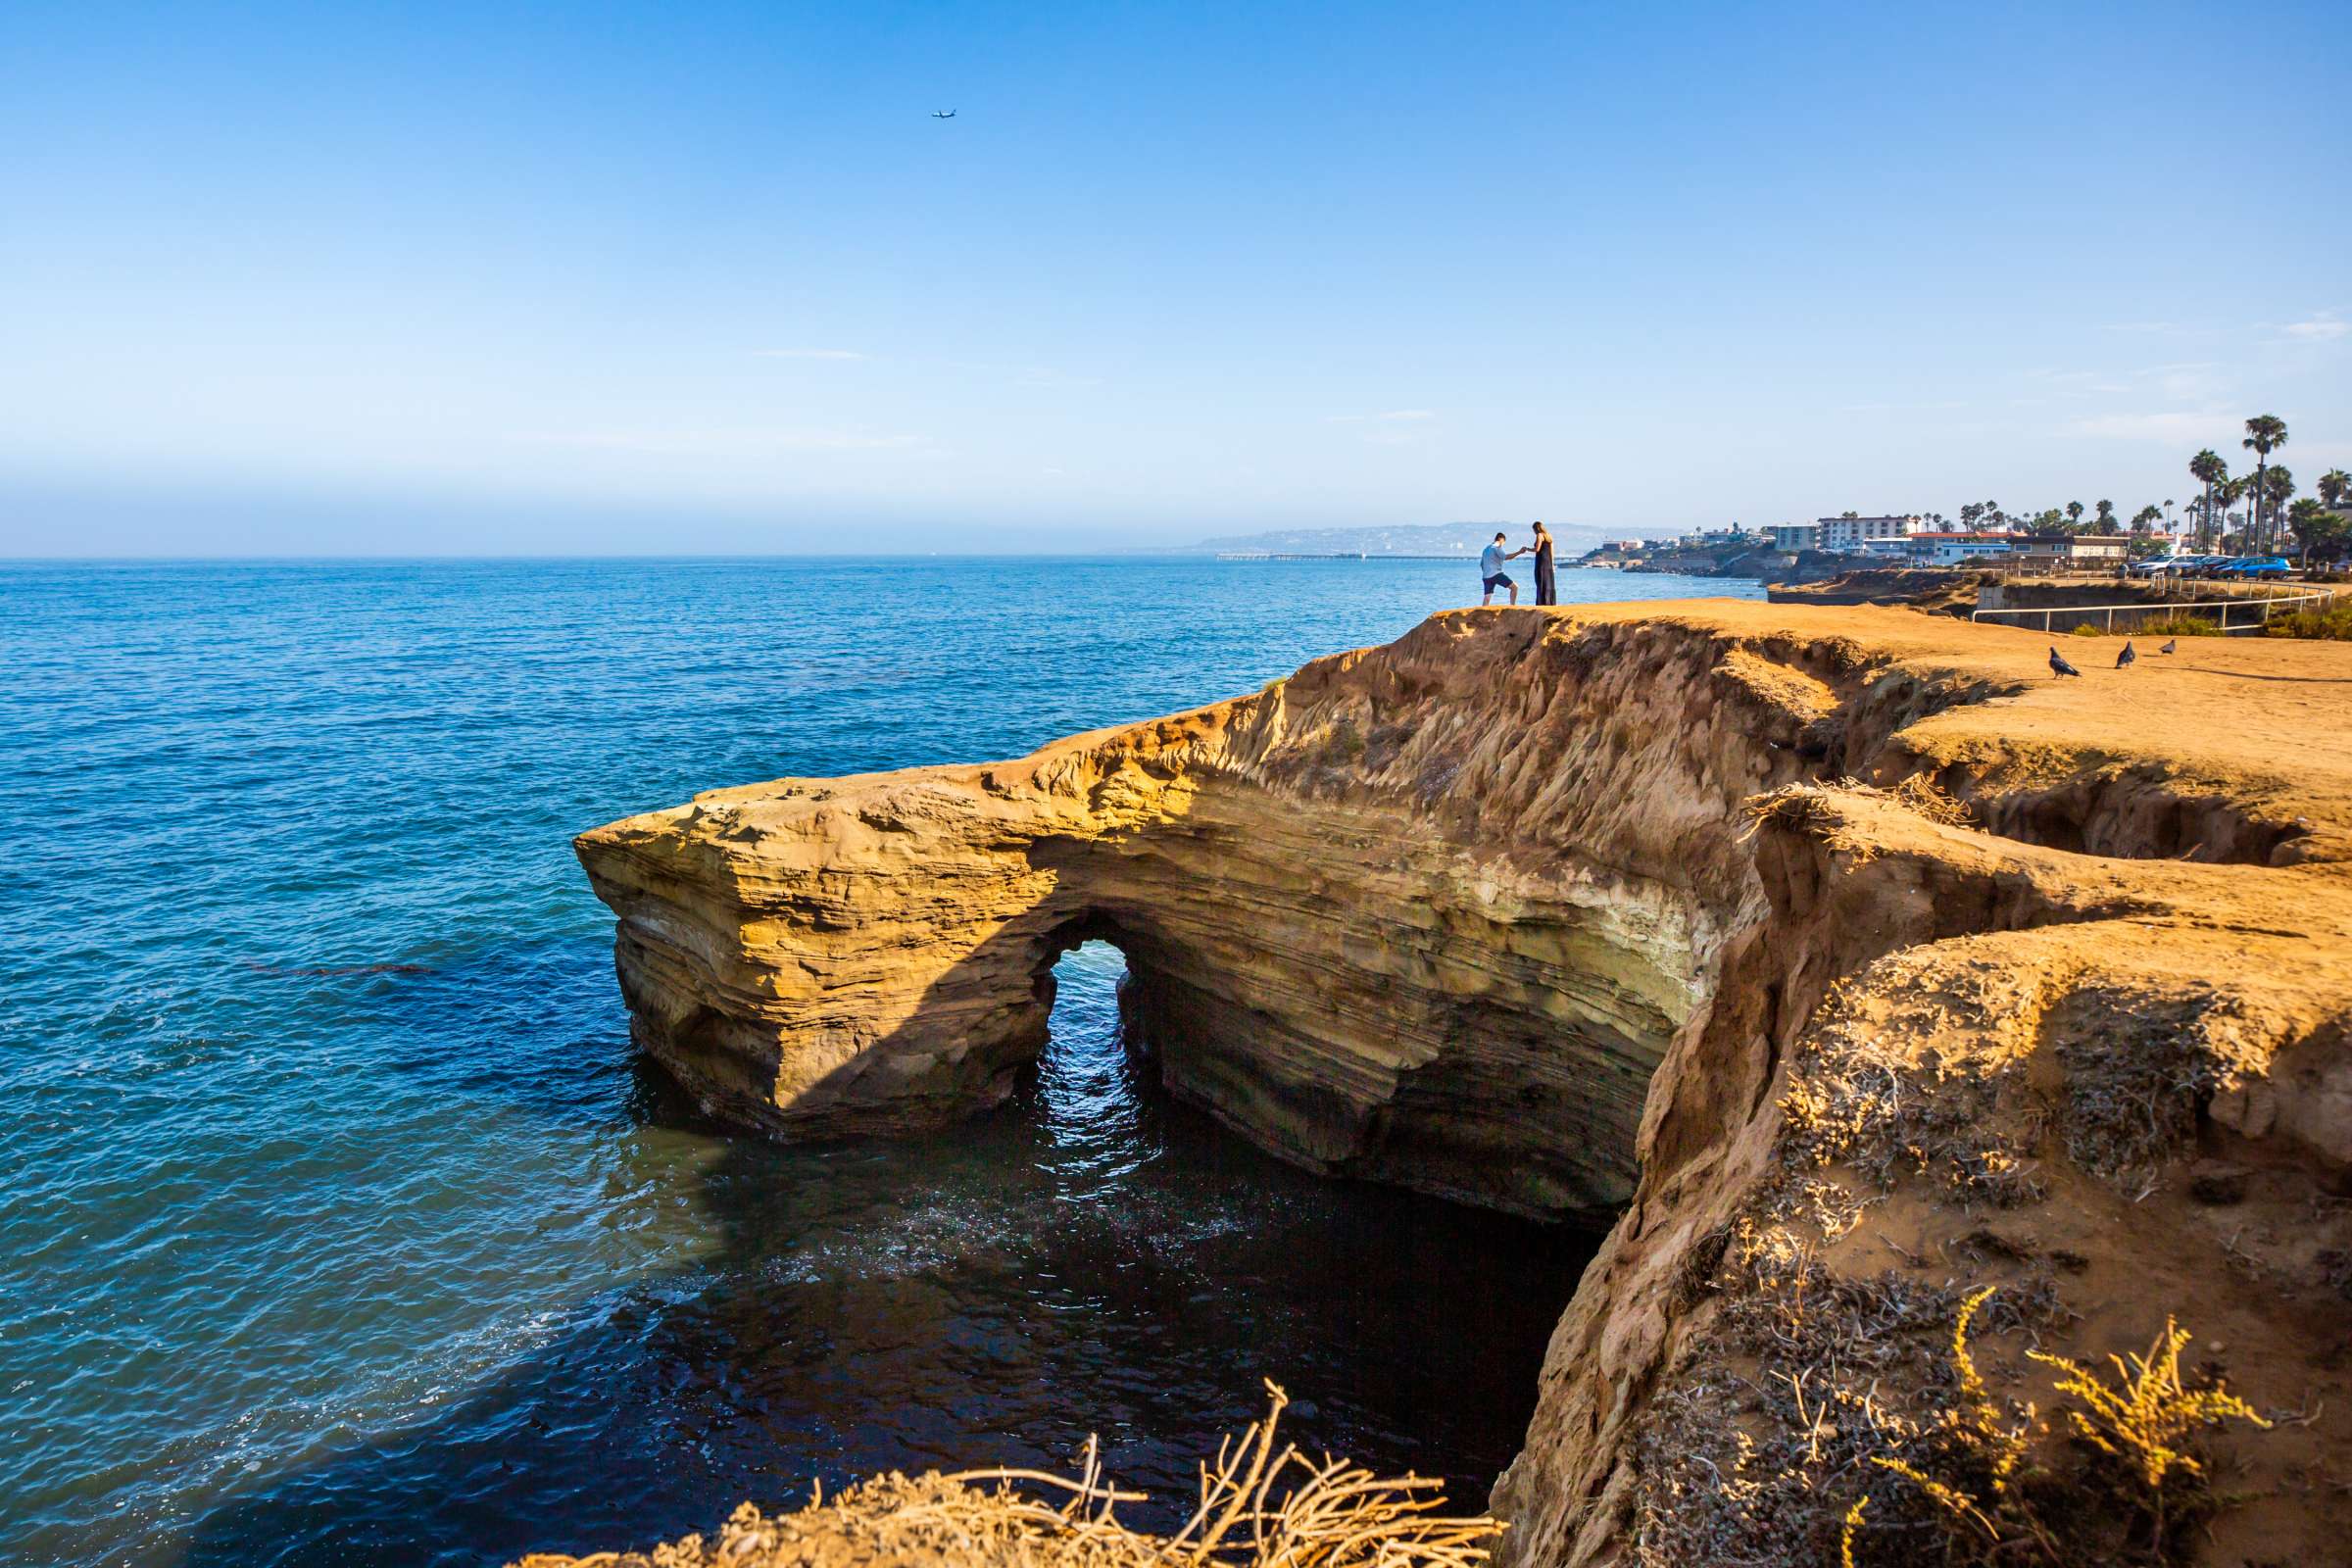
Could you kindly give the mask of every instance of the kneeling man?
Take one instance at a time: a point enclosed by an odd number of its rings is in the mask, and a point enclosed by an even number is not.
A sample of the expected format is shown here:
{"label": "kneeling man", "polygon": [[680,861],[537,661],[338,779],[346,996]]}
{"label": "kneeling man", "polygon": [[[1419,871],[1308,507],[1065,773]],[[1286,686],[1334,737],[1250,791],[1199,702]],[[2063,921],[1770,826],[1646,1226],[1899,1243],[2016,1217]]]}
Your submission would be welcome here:
{"label": "kneeling man", "polygon": [[1504,563],[1526,553],[1525,549],[1506,554],[1503,547],[1505,535],[1498,531],[1490,545],[1481,553],[1480,565],[1484,591],[1481,606],[1491,605],[1493,592],[1498,587],[1508,589],[1510,605],[1517,604],[1517,587],[1513,579],[1502,571]]}

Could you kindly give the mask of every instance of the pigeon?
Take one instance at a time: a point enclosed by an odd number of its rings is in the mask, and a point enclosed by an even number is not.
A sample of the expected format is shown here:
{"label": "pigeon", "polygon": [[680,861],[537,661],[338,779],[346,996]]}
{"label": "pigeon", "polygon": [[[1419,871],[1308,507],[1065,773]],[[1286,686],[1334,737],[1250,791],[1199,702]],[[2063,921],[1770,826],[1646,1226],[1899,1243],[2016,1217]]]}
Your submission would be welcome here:
{"label": "pigeon", "polygon": [[2177,651],[2177,640],[2169,640],[2159,648],[2158,652],[2163,655],[2171,655]]}
{"label": "pigeon", "polygon": [[2121,668],[2127,667],[2135,662],[2137,656],[2131,640],[2129,638],[2117,657],[2116,667]]}
{"label": "pigeon", "polygon": [[2080,677],[2081,671],[2060,656],[2054,645],[2049,648],[2049,664],[2055,676],[2060,677],[2073,676]]}

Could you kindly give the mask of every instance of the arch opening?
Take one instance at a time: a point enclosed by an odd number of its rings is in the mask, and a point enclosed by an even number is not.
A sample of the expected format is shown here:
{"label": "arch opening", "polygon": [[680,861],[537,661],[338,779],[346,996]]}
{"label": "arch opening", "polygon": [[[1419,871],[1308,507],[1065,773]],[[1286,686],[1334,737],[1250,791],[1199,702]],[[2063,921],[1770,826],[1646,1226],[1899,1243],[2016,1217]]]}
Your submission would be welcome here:
{"label": "arch opening", "polygon": [[1159,1085],[1124,1013],[1132,982],[1131,959],[1115,936],[1102,929],[1078,933],[1055,950],[1041,978],[1041,1001],[1048,1009],[1047,1039],[1033,1066],[1034,1080],[1029,1092],[1043,1133],[1064,1146],[1150,1139]]}
{"label": "arch opening", "polygon": [[1162,1078],[1165,1067],[1202,1054],[1186,1018],[1160,1018],[1167,1056],[1144,1051],[1135,1031],[1152,1012],[1136,999],[1152,984],[1151,940],[1097,915],[1068,922],[1044,943],[1037,994],[1048,1009],[1042,1047],[1000,1117],[946,1145],[988,1148],[993,1168],[1026,1164],[1024,1221],[1049,1225],[1051,1266],[1031,1282],[1042,1301],[1123,1327],[1059,1342],[1058,1360],[1036,1368],[1085,1412],[1119,1475],[1167,1499],[1180,1523],[1197,1448],[1252,1412],[1248,1405],[1262,1377],[1284,1383],[1323,1440],[1366,1459],[1445,1478],[1450,1496],[1473,1506],[1521,1446],[1548,1338],[1598,1240],[1593,1234],[1308,1166],[1264,1145]]}

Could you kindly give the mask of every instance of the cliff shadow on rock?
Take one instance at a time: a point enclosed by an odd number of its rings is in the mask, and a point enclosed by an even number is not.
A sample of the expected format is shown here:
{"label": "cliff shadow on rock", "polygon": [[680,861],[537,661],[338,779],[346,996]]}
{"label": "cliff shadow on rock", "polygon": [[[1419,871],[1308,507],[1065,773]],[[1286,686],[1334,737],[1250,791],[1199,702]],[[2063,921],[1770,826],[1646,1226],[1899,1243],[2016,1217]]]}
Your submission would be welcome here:
{"label": "cliff shadow on rock", "polygon": [[[789,1066],[765,1039],[681,982],[677,951],[625,927],[617,961],[637,1042],[716,1114],[788,1139],[926,1134],[1004,1102],[1047,1041],[1056,959],[1085,941],[1107,941],[1128,958],[1124,1005],[1131,1033],[1163,1087],[1283,1158],[1325,1174],[1384,1180],[1512,1211],[1606,1223],[1631,1192],[1622,1161],[1647,1076],[1674,1022],[1661,1006],[1642,1015],[1639,1035],[1619,1022],[1642,1002],[1619,988],[1598,1004],[1574,1000],[1613,990],[1607,971],[1631,968],[1568,909],[1520,903],[1509,916],[1425,905],[1423,920],[1371,919],[1321,893],[1293,904],[1278,941],[1232,901],[1186,905],[1161,895],[1175,869],[1158,833],[1145,829],[1108,846],[1041,839],[1022,858],[1054,890],[934,968],[899,1022],[818,1070]],[[1262,856],[1239,849],[1218,855],[1227,879]],[[1187,852],[1200,856],[1209,829],[1195,819],[1181,828]]]}

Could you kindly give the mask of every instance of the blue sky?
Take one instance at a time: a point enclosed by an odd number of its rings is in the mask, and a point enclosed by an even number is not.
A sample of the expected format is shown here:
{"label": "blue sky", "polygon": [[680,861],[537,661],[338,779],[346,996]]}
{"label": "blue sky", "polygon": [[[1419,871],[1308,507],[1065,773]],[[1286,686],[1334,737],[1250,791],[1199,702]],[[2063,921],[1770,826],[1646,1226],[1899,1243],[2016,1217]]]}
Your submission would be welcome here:
{"label": "blue sky", "polygon": [[2185,458],[2262,411],[2285,416],[2298,478],[2352,462],[2352,119],[2343,106],[2352,8],[2179,6],[785,5],[17,6],[0,27],[0,555],[1120,548],[1274,526],[1536,517],[1639,530],[1833,513],[2186,498]]}

